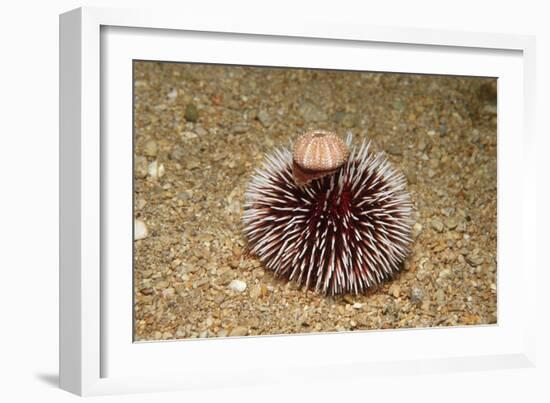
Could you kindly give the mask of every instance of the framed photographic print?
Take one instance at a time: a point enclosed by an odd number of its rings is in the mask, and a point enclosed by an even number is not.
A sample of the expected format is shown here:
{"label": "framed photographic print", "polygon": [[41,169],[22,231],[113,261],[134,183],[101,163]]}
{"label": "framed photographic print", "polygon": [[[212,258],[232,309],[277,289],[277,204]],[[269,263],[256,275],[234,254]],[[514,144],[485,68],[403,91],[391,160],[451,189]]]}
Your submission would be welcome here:
{"label": "framed photographic print", "polygon": [[533,361],[533,329],[529,313],[534,300],[533,285],[526,281],[536,271],[525,235],[534,224],[530,193],[516,191],[529,183],[531,147],[534,39],[526,36],[376,28],[291,20],[284,27],[262,22],[175,18],[168,13],[85,8],[61,15],[61,142],[60,382],[63,388],[82,395],[255,384],[299,375],[312,380],[346,379],[347,374],[409,373],[530,366]]}

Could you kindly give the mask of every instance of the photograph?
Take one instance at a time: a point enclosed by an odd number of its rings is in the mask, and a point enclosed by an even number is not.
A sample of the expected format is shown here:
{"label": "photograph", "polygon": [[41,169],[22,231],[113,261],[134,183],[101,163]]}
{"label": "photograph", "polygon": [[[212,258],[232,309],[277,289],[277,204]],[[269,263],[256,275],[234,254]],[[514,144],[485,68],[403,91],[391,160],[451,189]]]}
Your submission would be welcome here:
{"label": "photograph", "polygon": [[497,325],[497,77],[460,76],[320,69],[295,67],[224,65],[133,59],[133,177],[127,179],[133,183],[133,330],[135,342],[233,337],[488,325]]}

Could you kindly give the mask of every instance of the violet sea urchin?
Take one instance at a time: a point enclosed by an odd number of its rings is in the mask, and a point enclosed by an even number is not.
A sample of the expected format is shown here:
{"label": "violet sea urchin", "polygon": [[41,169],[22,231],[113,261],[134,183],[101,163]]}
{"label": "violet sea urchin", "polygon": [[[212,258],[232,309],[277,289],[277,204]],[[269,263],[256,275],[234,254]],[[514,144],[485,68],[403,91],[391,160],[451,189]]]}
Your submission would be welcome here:
{"label": "violet sea urchin", "polygon": [[[280,276],[325,294],[361,293],[391,277],[409,252],[412,204],[407,190],[404,176],[392,167],[384,154],[371,152],[369,143],[363,142],[361,146],[353,148],[346,162],[335,172],[304,184],[295,180],[293,173],[293,155],[288,148],[279,149],[267,156],[262,168],[256,170],[246,190],[243,223],[249,251],[258,257],[266,267]],[[348,135],[347,146],[351,145],[351,135]]]}

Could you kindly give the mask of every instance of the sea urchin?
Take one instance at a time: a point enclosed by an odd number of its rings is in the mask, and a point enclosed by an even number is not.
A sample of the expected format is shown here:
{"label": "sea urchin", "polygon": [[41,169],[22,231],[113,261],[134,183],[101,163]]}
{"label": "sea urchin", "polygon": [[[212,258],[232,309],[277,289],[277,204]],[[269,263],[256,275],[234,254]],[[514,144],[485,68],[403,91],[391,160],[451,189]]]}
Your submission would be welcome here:
{"label": "sea urchin", "polygon": [[[407,190],[404,176],[393,168],[383,153],[373,153],[370,149],[370,143],[363,142],[361,146],[352,148],[348,158],[339,169],[327,175],[305,183],[297,181],[293,173],[295,166],[292,153],[286,148],[279,149],[267,156],[262,168],[256,170],[246,190],[243,223],[249,251],[260,259],[265,266],[277,275],[324,294],[362,293],[392,276],[409,252],[412,204]],[[351,135],[348,133],[347,146],[351,147]]]}

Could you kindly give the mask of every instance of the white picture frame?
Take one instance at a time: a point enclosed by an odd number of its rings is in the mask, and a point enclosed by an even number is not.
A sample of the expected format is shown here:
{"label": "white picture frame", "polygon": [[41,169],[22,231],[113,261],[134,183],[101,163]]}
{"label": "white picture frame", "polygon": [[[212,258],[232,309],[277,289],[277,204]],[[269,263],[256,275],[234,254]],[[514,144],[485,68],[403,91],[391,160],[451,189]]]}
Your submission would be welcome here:
{"label": "white picture frame", "polygon": [[[535,232],[534,193],[510,191],[510,181],[524,189],[534,185],[535,175],[533,112],[535,84],[535,38],[528,36],[361,26],[323,21],[290,19],[283,24],[266,20],[214,19],[198,15],[175,15],[162,11],[80,8],[60,16],[60,386],[79,395],[113,394],[292,381],[296,376],[304,380],[324,381],[376,374],[406,374],[445,371],[530,367],[535,363],[535,322],[531,316],[535,309],[535,284],[526,280],[536,277],[533,247],[526,234]],[[123,181],[131,176],[132,167],[126,134],[132,125],[131,72],[127,62],[140,59],[220,63],[360,69],[437,74],[480,75],[499,77],[498,129],[498,213],[498,325],[487,326],[379,331],[166,342],[138,343],[132,342],[131,265],[127,267],[132,245],[131,184]],[[340,346],[342,353],[330,359],[315,353],[320,348]],[[334,56],[328,60],[321,59],[311,44]],[[520,154],[523,168],[506,163]],[[307,60],[300,53],[309,48]],[[374,344],[376,349],[362,348]]]}

